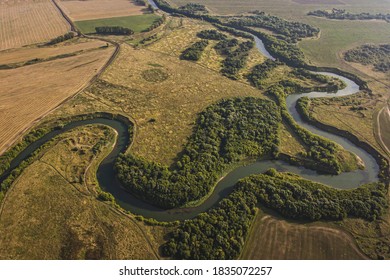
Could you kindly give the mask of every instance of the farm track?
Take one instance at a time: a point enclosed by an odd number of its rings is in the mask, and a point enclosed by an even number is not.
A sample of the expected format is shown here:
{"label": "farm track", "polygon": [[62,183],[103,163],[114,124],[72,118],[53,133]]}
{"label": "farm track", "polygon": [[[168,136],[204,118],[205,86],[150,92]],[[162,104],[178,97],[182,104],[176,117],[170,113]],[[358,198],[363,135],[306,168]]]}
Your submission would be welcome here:
{"label": "farm track", "polygon": [[76,96],[82,92],[96,81],[112,63],[118,55],[120,51],[120,44],[108,39],[91,36],[89,36],[79,33],[76,27],[69,17],[67,16],[55,0],[51,0],[54,5],[58,11],[64,18],[67,22],[71,28],[71,30],[78,33],[80,37],[90,39],[100,40],[108,43],[114,45],[115,49],[113,53],[109,59],[91,79],[83,86],[76,91],[76,92],[65,99],[63,101],[47,112],[31,122],[27,127],[14,136],[12,140],[7,143],[4,143],[4,149],[0,150],[0,154],[4,153],[8,148],[16,143],[23,135],[44,118],[51,113]]}

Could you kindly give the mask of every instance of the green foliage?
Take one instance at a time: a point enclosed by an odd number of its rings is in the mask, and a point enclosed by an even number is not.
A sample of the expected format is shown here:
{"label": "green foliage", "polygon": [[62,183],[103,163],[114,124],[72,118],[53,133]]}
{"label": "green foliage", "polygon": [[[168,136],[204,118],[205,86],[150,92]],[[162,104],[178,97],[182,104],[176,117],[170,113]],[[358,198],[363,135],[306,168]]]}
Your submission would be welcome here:
{"label": "green foliage", "polygon": [[312,182],[293,175],[278,173],[273,170],[266,173],[269,175],[254,175],[240,180],[236,185],[232,194],[223,200],[214,208],[205,213],[201,214],[194,219],[184,221],[171,235],[169,241],[162,246],[162,253],[166,256],[177,259],[234,259],[238,257],[242,249],[247,235],[256,212],[255,207],[259,204],[275,210],[285,217],[290,218],[313,221],[320,220],[338,220],[348,217],[356,217],[368,220],[373,220],[381,216],[388,205],[386,188],[383,184],[375,183],[365,185],[353,190],[337,190],[318,183]]}
{"label": "green foliage", "polygon": [[95,30],[97,34],[112,35],[129,35],[134,34],[134,31],[128,28],[123,27],[119,26],[98,26],[100,27],[95,27]]}
{"label": "green foliage", "polygon": [[323,137],[314,134],[298,125],[289,113],[285,101],[286,96],[284,88],[278,85],[269,89],[267,93],[277,99],[281,109],[281,114],[283,119],[306,146],[308,150],[304,153],[300,154],[301,157],[306,158],[311,160],[304,163],[305,166],[323,172],[333,174],[338,174],[342,172],[342,168],[340,163],[337,158],[337,154],[339,147],[333,142]]}
{"label": "green foliage", "polygon": [[196,42],[191,46],[182,52],[180,59],[186,60],[197,61],[199,60],[204,50],[207,46],[209,42],[207,41],[209,40],[202,40],[197,42]]}
{"label": "green foliage", "polygon": [[203,30],[199,32],[198,31],[197,36],[202,39],[215,40],[224,40],[228,37],[222,33],[219,32],[215,30]]}
{"label": "green foliage", "polygon": [[73,32],[69,32],[65,34],[57,37],[46,43],[46,45],[54,45],[58,43],[66,41],[71,39],[74,38],[75,34]]}
{"label": "green foliage", "polygon": [[390,14],[382,14],[380,13],[375,15],[367,13],[363,13],[355,14],[347,12],[343,9],[338,9],[334,8],[330,11],[324,10],[317,10],[308,12],[308,15],[320,17],[323,17],[331,19],[346,20],[373,20],[371,19],[384,20],[390,23]]}
{"label": "green foliage", "polygon": [[224,39],[217,43],[214,48],[219,54],[226,57],[222,63],[221,73],[226,76],[232,79],[237,79],[238,72],[244,67],[250,50],[254,47],[254,41],[248,41],[241,43],[236,39]]}
{"label": "green foliage", "polygon": [[373,65],[375,70],[378,71],[385,72],[390,71],[390,44],[377,45],[379,46],[371,45],[364,45],[354,49],[347,51],[344,56],[344,59],[350,62],[355,62],[360,63],[364,65]]}
{"label": "green foliage", "polygon": [[269,77],[270,72],[278,66],[282,64],[278,61],[270,60],[272,59],[267,59],[264,63],[256,65],[256,66],[252,68],[250,73],[246,77],[252,85],[260,89],[263,89],[263,85],[262,80],[263,80]]}
{"label": "green foliage", "polygon": [[110,193],[102,191],[101,190],[98,194],[98,199],[102,201],[116,202],[115,201],[115,200],[114,196]]}
{"label": "green foliage", "polygon": [[267,29],[276,33],[284,35],[287,40],[291,42],[296,42],[302,38],[317,36],[319,32],[319,29],[303,23],[297,22],[290,22],[276,16],[269,15],[264,13],[256,10],[255,15],[245,16],[239,16],[231,17],[227,18],[227,24],[233,26],[241,26],[262,28]]}
{"label": "green foliage", "polygon": [[153,30],[154,29],[155,29],[160,26],[166,21],[166,18],[165,13],[162,17],[155,19],[151,25],[147,28],[143,31],[145,32],[148,32]]}
{"label": "green foliage", "polygon": [[205,13],[209,13],[208,12],[205,6],[201,4],[193,3],[189,3],[185,5],[179,7],[179,10],[192,14],[197,14],[201,13],[201,14]]}
{"label": "green foliage", "polygon": [[178,207],[192,201],[196,201],[206,196],[230,165],[248,157],[259,157],[265,155],[276,156],[278,151],[277,147],[279,142],[277,130],[280,121],[280,117],[275,102],[252,98],[223,100],[217,104],[210,106],[198,116],[194,130],[179,158],[174,168],[170,169],[166,166],[144,160],[131,155],[123,155],[118,158],[116,165],[118,177],[124,187],[151,203],[166,208]]}

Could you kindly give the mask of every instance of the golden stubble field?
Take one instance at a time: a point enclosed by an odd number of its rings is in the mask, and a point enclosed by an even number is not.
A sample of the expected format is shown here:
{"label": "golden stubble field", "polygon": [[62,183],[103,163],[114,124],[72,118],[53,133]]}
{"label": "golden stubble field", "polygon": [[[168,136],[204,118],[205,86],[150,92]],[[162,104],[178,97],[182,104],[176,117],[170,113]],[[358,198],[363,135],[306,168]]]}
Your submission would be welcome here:
{"label": "golden stubble field", "polygon": [[76,21],[104,18],[120,17],[124,16],[139,15],[143,14],[143,10],[145,10],[145,6],[136,5],[130,0],[98,0],[76,1],[61,0],[59,3],[62,8],[66,14]]}
{"label": "golden stubble field", "polygon": [[30,127],[33,122],[42,117],[86,85],[99,71],[109,59],[113,52],[113,47],[101,49],[95,49],[83,52],[78,55],[66,58],[53,60],[9,70],[0,70],[0,77],[2,87],[0,93],[0,153],[9,147],[24,131]]}
{"label": "golden stubble field", "polygon": [[252,229],[244,250],[240,259],[279,259],[283,260],[308,259],[338,260],[347,259],[367,259],[367,257],[361,252],[352,236],[340,229],[334,227],[330,227],[323,223],[307,224],[292,223],[269,215],[258,214],[255,219]]}
{"label": "golden stubble field", "polygon": [[13,0],[0,0],[0,50],[21,47],[27,45],[48,41],[53,38],[62,35],[70,30],[70,26],[50,0],[25,0],[21,1]]}
{"label": "golden stubble field", "polygon": [[35,59],[46,59],[57,56],[66,54],[82,52],[87,51],[101,47],[106,46],[105,42],[97,40],[81,39],[75,39],[70,41],[55,45],[54,46],[40,47],[33,46],[22,48],[5,50],[0,52],[0,64],[12,64],[16,63],[23,62]]}

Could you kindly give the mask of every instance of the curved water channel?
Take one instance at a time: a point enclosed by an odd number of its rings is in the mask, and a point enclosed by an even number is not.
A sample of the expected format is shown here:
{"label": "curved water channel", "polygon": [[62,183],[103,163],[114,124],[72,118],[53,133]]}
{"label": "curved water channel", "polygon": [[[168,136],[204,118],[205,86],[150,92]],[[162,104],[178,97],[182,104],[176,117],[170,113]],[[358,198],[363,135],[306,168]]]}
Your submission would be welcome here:
{"label": "curved water channel", "polygon": [[[116,130],[118,134],[118,139],[111,153],[103,160],[98,169],[97,174],[97,178],[100,186],[103,190],[112,193],[119,205],[135,214],[161,221],[168,221],[181,220],[193,218],[202,212],[206,211],[212,207],[231,192],[236,182],[240,179],[248,176],[252,174],[259,174],[264,172],[270,168],[274,168],[280,171],[287,171],[295,173],[305,178],[326,184],[336,188],[341,188],[345,189],[358,187],[360,184],[376,181],[379,168],[375,160],[371,155],[344,138],[323,131],[313,126],[304,123],[295,109],[296,100],[303,96],[307,96],[311,98],[324,96],[328,97],[348,95],[353,94],[359,91],[358,85],[352,81],[344,77],[331,73],[326,73],[322,72],[322,74],[336,77],[344,81],[348,85],[345,89],[333,94],[314,92],[302,94],[297,94],[288,96],[287,101],[288,109],[298,124],[317,134],[321,135],[338,143],[346,149],[355,153],[364,161],[366,168],[363,170],[359,170],[338,175],[321,175],[314,171],[302,167],[294,166],[279,160],[264,160],[234,169],[218,183],[213,192],[201,205],[191,208],[182,208],[166,210],[158,208],[134,197],[128,192],[122,188],[115,175],[114,166],[115,160],[120,153],[125,151],[129,143],[129,137],[127,125],[117,120],[102,118],[96,118],[89,120],[75,121],[65,126],[59,130],[55,130],[49,133],[29,146],[16,157],[11,163],[10,171],[17,166],[34,151],[42,145],[57,135],[76,127],[91,124],[101,124],[109,126]],[[274,59],[268,52],[263,52],[264,46],[259,38],[255,37],[256,45],[260,51],[269,58]],[[5,179],[3,174],[0,178],[0,182]]]}

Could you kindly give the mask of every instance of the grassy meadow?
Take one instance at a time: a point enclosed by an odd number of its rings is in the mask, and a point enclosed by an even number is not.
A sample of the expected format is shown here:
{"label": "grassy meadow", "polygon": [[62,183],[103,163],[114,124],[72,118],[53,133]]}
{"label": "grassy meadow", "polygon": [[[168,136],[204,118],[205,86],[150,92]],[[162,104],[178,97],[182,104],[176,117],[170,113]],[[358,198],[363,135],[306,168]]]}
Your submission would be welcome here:
{"label": "grassy meadow", "polygon": [[132,29],[135,32],[141,32],[149,27],[153,22],[155,20],[159,18],[159,16],[152,14],[147,14],[143,15],[140,15],[110,18],[87,20],[81,21],[76,21],[75,23],[82,33],[86,34],[90,34],[95,33],[95,27],[102,26],[119,26]]}

